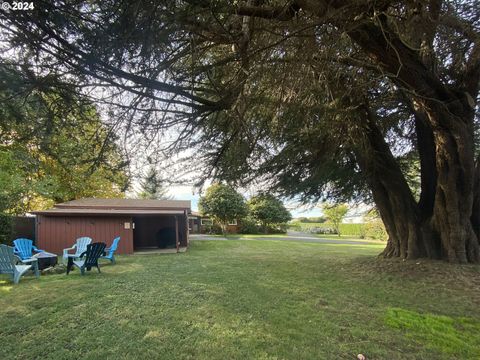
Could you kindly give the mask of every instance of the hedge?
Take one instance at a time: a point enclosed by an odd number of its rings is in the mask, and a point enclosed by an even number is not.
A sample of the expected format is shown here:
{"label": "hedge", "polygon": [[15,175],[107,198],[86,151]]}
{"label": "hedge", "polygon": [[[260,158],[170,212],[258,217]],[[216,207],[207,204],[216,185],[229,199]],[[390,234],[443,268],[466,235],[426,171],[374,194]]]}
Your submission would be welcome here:
{"label": "hedge", "polygon": [[[386,240],[387,236],[383,223],[379,219],[364,223],[344,223],[340,224],[340,231],[341,235],[350,236],[354,236],[362,238],[371,238],[381,240]],[[298,231],[313,232],[320,234],[324,234],[335,233],[332,224],[327,222],[323,223],[308,223],[294,222],[289,224],[289,229],[294,229]]]}

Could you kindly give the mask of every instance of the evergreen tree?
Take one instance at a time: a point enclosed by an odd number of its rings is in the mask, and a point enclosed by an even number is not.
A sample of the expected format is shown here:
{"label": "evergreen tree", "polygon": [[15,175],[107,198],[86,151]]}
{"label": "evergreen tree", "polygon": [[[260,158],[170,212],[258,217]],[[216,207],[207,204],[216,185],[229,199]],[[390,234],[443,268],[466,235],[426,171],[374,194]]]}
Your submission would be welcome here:
{"label": "evergreen tree", "polygon": [[165,181],[160,177],[156,168],[152,166],[149,169],[147,174],[145,178],[141,184],[142,188],[141,192],[139,193],[139,197],[144,199],[165,200],[171,200],[172,196],[168,195],[168,189],[165,188]]}

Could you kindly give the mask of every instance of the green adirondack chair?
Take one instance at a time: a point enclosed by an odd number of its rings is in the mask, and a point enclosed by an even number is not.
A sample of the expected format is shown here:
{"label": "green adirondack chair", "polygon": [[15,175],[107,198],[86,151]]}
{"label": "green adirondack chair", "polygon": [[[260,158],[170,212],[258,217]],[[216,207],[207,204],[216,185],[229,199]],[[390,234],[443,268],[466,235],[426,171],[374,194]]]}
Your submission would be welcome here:
{"label": "green adirondack chair", "polygon": [[[0,274],[10,274],[15,285],[20,281],[20,277],[26,273],[27,271],[32,270],[37,278],[39,277],[38,263],[36,258],[21,259],[21,258],[14,254],[14,248],[0,243]],[[20,262],[22,264],[17,264]]]}

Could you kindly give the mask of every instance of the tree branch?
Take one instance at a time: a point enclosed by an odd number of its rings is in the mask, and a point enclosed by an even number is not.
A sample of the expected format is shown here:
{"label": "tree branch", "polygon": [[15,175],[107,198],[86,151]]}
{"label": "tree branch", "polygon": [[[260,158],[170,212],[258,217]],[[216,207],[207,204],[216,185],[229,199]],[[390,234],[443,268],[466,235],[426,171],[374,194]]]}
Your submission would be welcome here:
{"label": "tree branch", "polygon": [[282,21],[287,21],[293,18],[300,8],[296,1],[288,2],[285,6],[272,7],[268,6],[253,6],[245,5],[237,7],[235,11],[235,14],[243,16],[258,17],[258,18],[271,19]]}

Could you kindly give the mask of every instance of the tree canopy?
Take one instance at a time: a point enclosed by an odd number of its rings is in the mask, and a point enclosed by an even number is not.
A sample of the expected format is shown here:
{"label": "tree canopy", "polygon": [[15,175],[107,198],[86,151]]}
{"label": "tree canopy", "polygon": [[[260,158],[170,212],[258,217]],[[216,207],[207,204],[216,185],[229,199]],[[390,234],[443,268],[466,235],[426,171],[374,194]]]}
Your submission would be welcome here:
{"label": "tree canopy", "polygon": [[[73,93],[68,93],[68,84],[64,84],[65,90],[56,86],[36,85],[14,66],[0,66],[0,101],[3,105],[0,110],[0,161],[1,211],[15,214],[47,207],[56,202],[61,202],[83,197],[122,197],[128,183],[125,171],[127,163],[115,143],[115,138],[101,122],[94,105]],[[37,78],[38,82],[48,80]]]}
{"label": "tree canopy", "polygon": [[285,207],[281,201],[272,195],[263,193],[249,199],[247,203],[249,214],[254,220],[262,224],[266,232],[268,227],[269,226],[286,223],[292,219],[290,212]]}
{"label": "tree canopy", "polygon": [[241,219],[247,215],[247,207],[244,198],[235,189],[228,185],[219,183],[211,185],[206,191],[205,195],[200,198],[199,203],[199,209],[202,215],[209,216],[219,223],[222,228],[222,230],[225,234],[227,224],[232,221]]}
{"label": "tree canopy", "polygon": [[333,226],[339,237],[341,234],[340,229],[340,225],[343,219],[348,211],[348,206],[345,204],[325,204],[323,207],[323,212],[327,219]]}
{"label": "tree canopy", "polygon": [[154,166],[151,166],[141,184],[142,188],[139,194],[139,197],[144,199],[167,200],[173,199],[168,193],[168,189],[165,188],[165,180],[161,178],[158,172]]}
{"label": "tree canopy", "polygon": [[[4,58],[22,59],[27,70],[76,79],[74,91],[88,95],[102,106],[111,106],[116,119],[123,120],[125,129],[138,129],[147,141],[165,133],[173,139],[162,151],[172,155],[190,148],[189,164],[198,164],[204,178],[211,177],[237,183],[254,182],[288,196],[299,196],[305,201],[315,201],[325,196],[341,201],[353,198],[372,199],[376,204],[390,236],[384,256],[443,258],[453,262],[480,262],[480,160],[478,156],[478,103],[480,68],[480,10],[475,0],[460,1],[321,1],[285,0],[251,2],[163,1],[125,1],[65,1],[37,3],[34,11],[0,11],[0,21],[4,31]],[[412,192],[411,163],[418,162],[419,195]]]}

